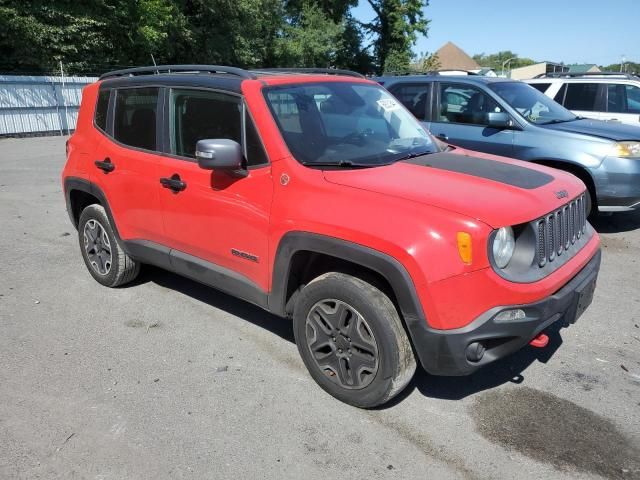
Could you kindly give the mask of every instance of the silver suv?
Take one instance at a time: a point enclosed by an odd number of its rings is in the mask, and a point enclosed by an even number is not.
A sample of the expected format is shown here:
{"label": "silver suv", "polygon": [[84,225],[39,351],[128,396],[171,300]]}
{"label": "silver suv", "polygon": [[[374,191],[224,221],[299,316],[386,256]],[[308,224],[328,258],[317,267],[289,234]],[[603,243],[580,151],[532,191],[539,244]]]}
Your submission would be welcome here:
{"label": "silver suv", "polygon": [[533,79],[525,81],[566,108],[579,116],[601,120],[618,122],[640,126],[640,77],[629,74],[608,72],[595,72],[578,74],[562,73],[544,74]]}

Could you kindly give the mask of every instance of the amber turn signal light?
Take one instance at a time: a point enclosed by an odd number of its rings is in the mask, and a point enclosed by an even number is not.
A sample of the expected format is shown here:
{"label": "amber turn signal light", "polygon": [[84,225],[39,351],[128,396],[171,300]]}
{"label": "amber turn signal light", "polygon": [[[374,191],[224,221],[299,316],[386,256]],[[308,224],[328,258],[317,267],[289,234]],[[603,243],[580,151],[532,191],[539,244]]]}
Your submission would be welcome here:
{"label": "amber turn signal light", "polygon": [[457,232],[457,244],[458,250],[460,257],[464,263],[468,265],[472,263],[472,244],[471,235],[466,232]]}

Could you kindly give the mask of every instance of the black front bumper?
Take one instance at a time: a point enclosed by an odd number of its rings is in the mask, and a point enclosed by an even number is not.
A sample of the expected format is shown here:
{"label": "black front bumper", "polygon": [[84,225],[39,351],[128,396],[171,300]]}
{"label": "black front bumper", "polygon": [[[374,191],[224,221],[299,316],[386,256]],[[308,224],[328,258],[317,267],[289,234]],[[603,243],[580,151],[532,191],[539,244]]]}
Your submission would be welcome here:
{"label": "black front bumper", "polygon": [[[486,312],[470,324],[460,329],[446,330],[431,329],[425,324],[418,327],[414,324],[411,332],[416,350],[424,369],[428,372],[435,375],[458,376],[470,374],[485,365],[508,355],[520,349],[553,323],[562,320],[567,325],[575,321],[591,299],[600,266],[602,252],[598,251],[581,271],[555,294],[532,304],[497,307]],[[524,310],[527,316],[521,320],[500,322],[495,320],[496,315],[503,311],[517,308]],[[469,360],[478,350],[478,343],[485,352],[477,362]]]}

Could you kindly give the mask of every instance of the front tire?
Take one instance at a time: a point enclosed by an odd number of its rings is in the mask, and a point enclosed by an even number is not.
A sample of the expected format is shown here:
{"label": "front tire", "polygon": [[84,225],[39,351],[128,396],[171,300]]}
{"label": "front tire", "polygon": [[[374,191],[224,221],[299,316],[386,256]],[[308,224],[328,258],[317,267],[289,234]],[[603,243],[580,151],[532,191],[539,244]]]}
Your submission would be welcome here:
{"label": "front tire", "polygon": [[410,342],[394,304],[384,293],[372,285],[358,278],[337,272],[329,272],[311,281],[301,292],[296,302],[293,315],[295,339],[302,359],[314,380],[327,392],[341,401],[357,407],[370,408],[383,404],[402,391],[412,378],[417,367]]}
{"label": "front tire", "polygon": [[105,210],[101,205],[93,204],[85,208],[80,215],[78,230],[80,249],[86,266],[93,278],[101,284],[108,287],[116,287],[130,282],[136,278],[140,270],[140,264],[129,257],[118,242]]}

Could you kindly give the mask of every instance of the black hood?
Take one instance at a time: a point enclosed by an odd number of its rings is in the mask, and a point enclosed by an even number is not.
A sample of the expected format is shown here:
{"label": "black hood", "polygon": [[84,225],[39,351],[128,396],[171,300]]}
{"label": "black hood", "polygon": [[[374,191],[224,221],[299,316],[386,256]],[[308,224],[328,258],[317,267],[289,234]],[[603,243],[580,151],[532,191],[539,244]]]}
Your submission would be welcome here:
{"label": "black hood", "polygon": [[525,189],[536,189],[553,181],[553,177],[543,172],[510,163],[506,163],[465,155],[446,153],[434,153],[405,161],[408,163],[465,174],[487,179]]}

